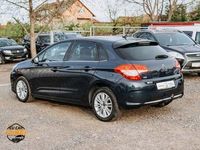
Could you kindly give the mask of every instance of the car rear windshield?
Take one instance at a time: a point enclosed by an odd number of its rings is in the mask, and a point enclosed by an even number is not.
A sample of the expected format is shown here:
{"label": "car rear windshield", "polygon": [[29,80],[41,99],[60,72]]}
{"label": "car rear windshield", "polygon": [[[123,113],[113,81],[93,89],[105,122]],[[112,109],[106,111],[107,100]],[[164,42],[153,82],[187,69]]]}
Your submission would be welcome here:
{"label": "car rear windshield", "polygon": [[147,60],[154,60],[158,58],[165,58],[169,57],[168,53],[162,48],[161,47],[156,45],[157,46],[153,45],[139,46],[131,45],[127,45],[116,49],[116,51],[121,58],[128,60],[134,60],[138,61]]}

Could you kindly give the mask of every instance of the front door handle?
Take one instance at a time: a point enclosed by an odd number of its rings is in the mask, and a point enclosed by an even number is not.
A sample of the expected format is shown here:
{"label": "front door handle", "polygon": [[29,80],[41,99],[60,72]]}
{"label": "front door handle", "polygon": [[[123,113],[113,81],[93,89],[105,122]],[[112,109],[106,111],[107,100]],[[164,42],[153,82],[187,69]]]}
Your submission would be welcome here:
{"label": "front door handle", "polygon": [[84,69],[86,71],[92,70],[93,68],[89,66],[85,66]]}

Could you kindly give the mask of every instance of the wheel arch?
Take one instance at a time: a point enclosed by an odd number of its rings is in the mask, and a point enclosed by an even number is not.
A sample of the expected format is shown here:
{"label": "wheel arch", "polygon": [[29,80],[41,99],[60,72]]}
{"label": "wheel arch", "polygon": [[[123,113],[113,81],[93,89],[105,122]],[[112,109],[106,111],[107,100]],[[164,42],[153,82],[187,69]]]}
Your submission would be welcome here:
{"label": "wheel arch", "polygon": [[[15,92],[16,92],[15,88],[17,79],[21,77],[23,77],[28,81],[27,79],[23,74],[19,73],[14,75],[16,76],[10,80],[13,80],[12,90]],[[31,88],[30,82],[29,84],[30,88]]]}
{"label": "wheel arch", "polygon": [[92,103],[92,98],[93,94],[98,88],[103,87],[108,87],[114,94],[116,97],[115,89],[114,85],[113,87],[114,83],[105,82],[100,81],[93,83],[90,87],[88,93],[88,98],[90,107]]}

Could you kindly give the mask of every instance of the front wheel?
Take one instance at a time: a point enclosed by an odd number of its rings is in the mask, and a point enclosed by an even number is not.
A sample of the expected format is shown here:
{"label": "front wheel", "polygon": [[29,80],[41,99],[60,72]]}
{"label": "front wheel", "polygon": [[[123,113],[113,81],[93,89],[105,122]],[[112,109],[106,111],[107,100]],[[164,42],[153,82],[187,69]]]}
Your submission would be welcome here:
{"label": "front wheel", "polygon": [[22,77],[19,77],[16,82],[15,87],[16,95],[19,101],[24,102],[31,101],[33,99],[31,95],[31,91],[28,81],[27,82],[26,78]]}
{"label": "front wheel", "polygon": [[93,95],[92,104],[93,110],[97,118],[102,121],[109,121],[117,119],[120,115],[120,112],[115,95],[113,93],[110,89],[106,87],[101,87],[103,88],[99,88]]}

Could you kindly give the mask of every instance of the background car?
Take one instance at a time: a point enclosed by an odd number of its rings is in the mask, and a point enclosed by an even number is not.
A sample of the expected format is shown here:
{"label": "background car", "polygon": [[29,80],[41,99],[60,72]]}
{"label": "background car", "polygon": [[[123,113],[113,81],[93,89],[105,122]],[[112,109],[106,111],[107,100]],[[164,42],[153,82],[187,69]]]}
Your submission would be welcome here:
{"label": "background car", "polygon": [[[51,45],[52,44],[51,41],[51,37],[50,33],[42,33],[41,35],[40,33],[36,39],[36,47],[37,53],[38,53],[44,49],[45,48]],[[80,37],[81,37],[81,35],[77,33],[68,33],[60,32],[58,33],[54,33],[52,41],[53,41],[53,43],[59,42],[62,41],[73,38]],[[23,40],[23,42],[22,42],[24,46],[28,49],[29,53],[29,57],[31,57],[30,52],[30,36],[28,35],[26,35]]]}
{"label": "background car", "polygon": [[183,32],[177,30],[171,29],[155,29],[157,30],[151,29],[146,29],[137,32],[133,34],[133,37],[138,38],[146,39],[158,42],[160,46],[170,53],[173,56],[178,60],[181,65],[183,73],[198,73],[199,76],[200,74],[200,46],[187,35]]}
{"label": "background car", "polygon": [[12,39],[4,38],[0,38],[0,64],[2,64],[6,62],[7,61],[17,61],[24,60],[28,58],[28,53],[26,48],[25,47],[18,44]]}
{"label": "background car", "polygon": [[82,38],[60,42],[49,47],[40,53],[33,59],[16,65],[11,72],[11,85],[12,89],[16,94],[19,101],[24,102],[29,101],[33,97],[71,103],[76,104],[80,104],[86,106],[91,106],[97,118],[103,121],[109,121],[118,117],[119,117],[120,113],[119,107],[139,107],[145,105],[152,105],[158,107],[162,107],[167,105],[177,98],[181,98],[183,95],[183,91],[184,83],[182,74],[180,70],[180,66],[176,59],[171,56],[155,42],[146,40],[130,39],[119,37],[91,37],[89,38]]}

